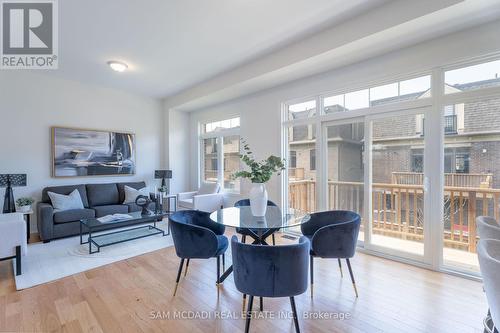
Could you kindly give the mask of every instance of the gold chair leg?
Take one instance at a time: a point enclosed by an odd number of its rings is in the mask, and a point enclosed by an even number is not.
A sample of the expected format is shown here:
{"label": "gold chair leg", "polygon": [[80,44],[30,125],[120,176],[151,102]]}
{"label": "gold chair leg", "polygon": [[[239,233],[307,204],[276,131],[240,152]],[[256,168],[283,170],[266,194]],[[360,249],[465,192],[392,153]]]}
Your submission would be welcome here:
{"label": "gold chair leg", "polygon": [[341,276],[342,279],[343,277],[343,272],[341,263],[340,259],[338,259],[338,263]]}
{"label": "gold chair leg", "polygon": [[178,283],[179,285],[178,281],[175,286],[173,296],[175,296],[178,288]]}
{"label": "gold chair leg", "polygon": [[310,285],[310,295],[312,299],[313,297],[313,288],[314,284],[312,282]]}
{"label": "gold chair leg", "polygon": [[355,283],[353,283],[353,287],[355,292],[356,298],[358,298],[358,293],[357,288]]}
{"label": "gold chair leg", "polygon": [[188,271],[189,263],[189,261],[190,263],[189,258],[186,263],[186,269],[185,267],[184,277],[186,277]]}
{"label": "gold chair leg", "polygon": [[246,299],[246,295],[243,295],[242,312],[243,310],[243,312],[245,311]]}

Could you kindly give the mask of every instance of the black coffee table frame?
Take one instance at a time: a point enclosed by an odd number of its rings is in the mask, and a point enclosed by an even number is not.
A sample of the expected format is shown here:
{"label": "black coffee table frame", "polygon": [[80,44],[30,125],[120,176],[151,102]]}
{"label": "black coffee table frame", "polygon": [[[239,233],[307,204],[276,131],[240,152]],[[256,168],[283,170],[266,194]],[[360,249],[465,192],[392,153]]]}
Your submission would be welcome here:
{"label": "black coffee table frame", "polygon": [[[138,219],[136,218],[120,220],[108,224],[104,223],[93,226],[86,225],[82,219],[80,222],[80,244],[89,244],[89,254],[92,254],[100,252],[100,248],[116,244],[138,239],[160,234],[164,236],[170,235],[168,231],[167,234],[164,230],[160,229],[156,226],[158,219],[169,216],[169,214],[161,214],[163,215],[145,216]],[[153,232],[138,236],[123,239],[103,244],[99,244],[94,240],[96,239],[112,235],[130,232],[136,230],[140,230],[143,229],[154,230]],[[114,225],[114,229],[122,227],[126,222],[136,224],[153,223],[153,225],[149,225],[132,228],[128,228],[121,230],[103,233],[93,236],[92,233],[107,230],[104,227]],[[87,241],[83,241],[84,234],[88,235]],[[92,244],[98,249],[96,251],[92,251]],[[84,230],[86,228],[86,233]]]}

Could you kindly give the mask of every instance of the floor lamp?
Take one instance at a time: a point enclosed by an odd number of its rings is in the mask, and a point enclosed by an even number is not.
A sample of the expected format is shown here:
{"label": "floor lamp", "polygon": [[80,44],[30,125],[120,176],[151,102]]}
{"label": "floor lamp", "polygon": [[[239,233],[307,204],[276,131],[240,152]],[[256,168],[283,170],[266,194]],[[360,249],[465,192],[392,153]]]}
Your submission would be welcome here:
{"label": "floor lamp", "polygon": [[12,187],[15,186],[26,186],[27,180],[27,174],[0,174],[0,187],[4,187],[6,188],[5,192],[3,209],[3,213],[10,213],[15,212],[15,204]]}

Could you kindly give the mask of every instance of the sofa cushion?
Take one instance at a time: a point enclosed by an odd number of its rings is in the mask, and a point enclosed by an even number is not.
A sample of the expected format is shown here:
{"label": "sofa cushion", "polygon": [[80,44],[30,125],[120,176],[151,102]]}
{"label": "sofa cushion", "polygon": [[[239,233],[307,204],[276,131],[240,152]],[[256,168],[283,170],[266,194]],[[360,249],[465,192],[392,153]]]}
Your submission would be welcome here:
{"label": "sofa cushion", "polygon": [[125,185],[135,189],[140,189],[146,187],[146,185],[144,181],[140,181],[142,182],[131,182],[117,183],[118,190],[119,194],[119,203],[123,203],[125,199],[124,187]]}
{"label": "sofa cushion", "polygon": [[89,204],[87,196],[87,191],[85,185],[81,184],[77,185],[59,186],[57,186],[47,187],[43,189],[42,194],[42,202],[47,203],[51,203],[50,197],[48,195],[48,191],[59,194],[68,195],[76,189],[80,192],[80,194],[83,204],[85,208],[89,208]]}
{"label": "sofa cushion", "polygon": [[140,189],[136,189],[126,185],[124,186],[125,198],[122,204],[135,203],[136,200],[139,195],[140,197],[140,195],[149,197],[149,192],[147,188],[145,187]]}
{"label": "sofa cushion", "polygon": [[90,218],[94,218],[95,216],[95,211],[92,209],[70,209],[72,210],[68,210],[57,212],[54,215],[54,223],[58,224],[60,223],[64,223],[78,221],[82,219]]}
{"label": "sofa cushion", "polygon": [[218,193],[220,189],[220,187],[219,183],[206,182],[202,182],[202,183],[197,194],[197,195],[212,194]]}
{"label": "sofa cushion", "polygon": [[49,196],[54,210],[61,211],[80,209],[83,209],[84,207],[79,191],[76,189],[68,195],[64,195],[48,191],[47,193]]}
{"label": "sofa cushion", "polygon": [[111,184],[88,184],[86,185],[89,204],[92,209],[94,206],[115,205],[120,203],[119,198],[117,184],[113,183]]}
{"label": "sofa cushion", "polygon": [[122,205],[118,204],[120,205],[110,205],[96,206],[92,208],[95,210],[96,217],[100,217],[117,213],[128,213],[129,209],[127,205]]}

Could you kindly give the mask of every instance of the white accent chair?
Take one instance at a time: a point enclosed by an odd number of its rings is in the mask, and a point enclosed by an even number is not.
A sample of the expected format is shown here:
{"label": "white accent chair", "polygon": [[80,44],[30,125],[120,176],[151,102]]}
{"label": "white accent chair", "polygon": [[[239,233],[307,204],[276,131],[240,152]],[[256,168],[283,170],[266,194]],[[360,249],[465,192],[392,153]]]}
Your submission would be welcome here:
{"label": "white accent chair", "polygon": [[201,186],[198,191],[190,192],[178,193],[178,206],[182,209],[198,210],[208,212],[212,212],[220,209],[223,204],[224,199],[222,193],[220,193],[221,187],[219,183],[203,182]]}
{"label": "white accent chair", "polygon": [[9,213],[7,214],[0,214],[0,260],[12,259],[16,259],[16,275],[21,275],[22,271],[21,264],[21,257],[27,255],[26,223],[22,213]]}
{"label": "white accent chair", "polygon": [[[488,239],[480,239],[478,247],[478,255],[481,273],[483,278],[483,283],[489,307],[489,315],[485,321],[485,328],[491,332],[498,332],[498,328],[500,327],[500,282],[499,278],[500,274],[500,240]],[[492,320],[492,324],[488,323]]]}

